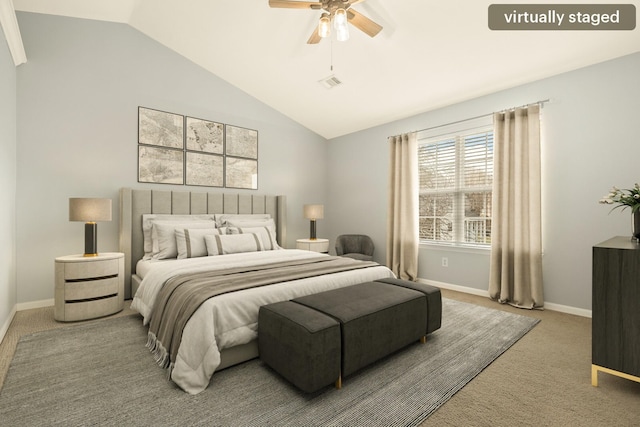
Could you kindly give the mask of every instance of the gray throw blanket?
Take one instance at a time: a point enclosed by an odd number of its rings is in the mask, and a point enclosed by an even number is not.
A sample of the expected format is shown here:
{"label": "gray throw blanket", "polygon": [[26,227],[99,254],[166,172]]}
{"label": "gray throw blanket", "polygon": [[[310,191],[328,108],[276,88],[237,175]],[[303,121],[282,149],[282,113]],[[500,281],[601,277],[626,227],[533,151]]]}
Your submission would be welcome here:
{"label": "gray throw blanket", "polygon": [[160,366],[164,368],[171,368],[175,362],[181,340],[183,330],[187,322],[202,303],[214,296],[246,289],[278,283],[328,274],[377,266],[376,262],[362,261],[342,257],[324,256],[316,258],[263,264],[247,267],[239,267],[213,271],[182,274],[167,280],[158,294],[155,305],[151,312],[151,316],[147,346],[151,350]]}

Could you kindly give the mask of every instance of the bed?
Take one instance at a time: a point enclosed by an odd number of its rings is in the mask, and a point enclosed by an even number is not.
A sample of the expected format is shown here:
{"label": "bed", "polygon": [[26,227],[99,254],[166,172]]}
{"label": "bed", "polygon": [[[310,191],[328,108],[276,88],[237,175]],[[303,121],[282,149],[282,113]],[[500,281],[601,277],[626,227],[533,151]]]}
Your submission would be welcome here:
{"label": "bed", "polygon": [[[143,316],[143,323],[149,326],[149,346],[161,366],[169,368],[171,380],[188,393],[197,394],[216,381],[212,377],[215,371],[258,357],[257,326],[259,306],[363,282],[395,276],[388,268],[375,264],[294,249],[283,249],[279,244],[286,241],[286,196],[135,189],[121,188],[120,193],[120,250],[125,253],[125,296],[133,299],[131,307]],[[189,293],[193,313],[179,321],[172,317],[168,302],[184,282],[222,289],[196,299]],[[175,330],[172,348],[165,348],[159,334],[168,329]],[[168,248],[163,257],[156,257]],[[185,248],[192,248],[191,257]]]}

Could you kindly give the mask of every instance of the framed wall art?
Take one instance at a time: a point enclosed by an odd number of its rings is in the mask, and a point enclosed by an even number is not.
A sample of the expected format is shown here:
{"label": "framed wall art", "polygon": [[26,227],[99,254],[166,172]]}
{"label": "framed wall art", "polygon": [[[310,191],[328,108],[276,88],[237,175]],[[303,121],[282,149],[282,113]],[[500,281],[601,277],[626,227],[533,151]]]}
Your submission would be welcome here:
{"label": "framed wall art", "polygon": [[184,149],[184,116],[180,115],[147,108],[139,107],[138,116],[138,143],[148,145],[158,146],[177,149]]}
{"label": "framed wall art", "polygon": [[226,143],[225,154],[229,156],[239,157],[253,159],[258,159],[258,134],[257,130],[247,129],[230,125],[225,125],[225,139]]}
{"label": "framed wall art", "polygon": [[258,131],[245,128],[139,106],[138,111],[138,182],[249,189],[258,189]]}
{"label": "framed wall art", "polygon": [[170,184],[184,184],[184,156],[182,150],[178,150],[151,146],[139,145],[138,150],[138,181],[141,182]]}
{"label": "framed wall art", "polygon": [[185,185],[201,186],[224,187],[224,163],[222,155],[206,154],[196,152],[186,151],[185,164],[186,169],[185,178]]}
{"label": "framed wall art", "polygon": [[232,157],[227,156],[225,159],[225,186],[229,188],[250,189],[258,189],[258,164],[257,160]]}
{"label": "framed wall art", "polygon": [[224,155],[224,124],[190,117],[186,116],[186,148],[187,150]]}

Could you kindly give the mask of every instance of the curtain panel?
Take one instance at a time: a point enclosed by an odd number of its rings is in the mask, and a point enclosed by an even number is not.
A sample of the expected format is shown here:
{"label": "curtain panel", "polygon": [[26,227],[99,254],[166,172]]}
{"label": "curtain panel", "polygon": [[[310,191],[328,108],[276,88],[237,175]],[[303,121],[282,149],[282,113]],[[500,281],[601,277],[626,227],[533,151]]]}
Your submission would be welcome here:
{"label": "curtain panel", "polygon": [[500,302],[524,308],[540,308],[544,305],[542,274],[541,200],[540,129],[540,105],[535,105],[494,114],[494,169],[492,235],[489,288],[490,297]]}
{"label": "curtain panel", "polygon": [[417,147],[417,132],[389,137],[390,155],[389,198],[388,202],[386,264],[400,279],[413,281],[417,280],[419,239],[418,232],[418,170]]}

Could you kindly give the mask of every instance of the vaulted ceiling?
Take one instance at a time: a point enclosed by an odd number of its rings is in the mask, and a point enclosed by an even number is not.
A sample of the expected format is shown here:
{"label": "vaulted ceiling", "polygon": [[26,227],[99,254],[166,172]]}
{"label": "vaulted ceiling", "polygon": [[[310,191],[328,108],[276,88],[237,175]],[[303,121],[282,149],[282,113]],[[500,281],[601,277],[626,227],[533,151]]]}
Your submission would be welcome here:
{"label": "vaulted ceiling", "polygon": [[[351,26],[350,38],[346,43],[327,38],[314,45],[305,43],[320,19],[320,11],[270,8],[266,0],[14,0],[15,10],[126,23],[327,139],[332,138],[564,72],[640,51],[640,30],[626,31],[492,31],[488,28],[487,13],[491,1],[471,0],[447,1],[425,0],[367,0],[352,7],[383,26],[383,30],[373,39]],[[318,82],[332,74],[343,83],[329,90]],[[517,1],[509,3],[531,3],[530,0]]]}

